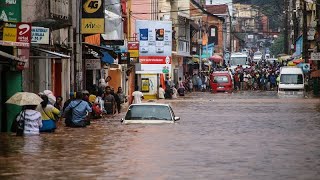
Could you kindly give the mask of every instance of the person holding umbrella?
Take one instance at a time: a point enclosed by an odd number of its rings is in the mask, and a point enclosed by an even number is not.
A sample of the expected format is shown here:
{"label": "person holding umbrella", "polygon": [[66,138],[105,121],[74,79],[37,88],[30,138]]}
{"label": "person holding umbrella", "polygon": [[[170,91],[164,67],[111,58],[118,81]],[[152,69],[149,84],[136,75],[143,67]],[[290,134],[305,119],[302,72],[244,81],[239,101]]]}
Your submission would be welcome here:
{"label": "person holding umbrella", "polygon": [[[27,105],[22,107],[22,111],[19,113],[16,119],[17,123],[17,134],[18,136],[25,135],[39,135],[40,133],[40,128],[43,126],[42,121],[41,113],[35,110],[37,106],[38,105]],[[22,134],[20,133],[23,132]]]}
{"label": "person holding umbrella", "polygon": [[16,131],[18,136],[25,135],[39,135],[39,130],[42,126],[42,122],[41,113],[35,110],[38,104],[40,104],[43,100],[36,94],[28,92],[18,92],[11,97],[5,102],[9,104],[14,104],[20,106],[22,106],[22,110],[17,116],[17,117],[12,126],[12,131]]}

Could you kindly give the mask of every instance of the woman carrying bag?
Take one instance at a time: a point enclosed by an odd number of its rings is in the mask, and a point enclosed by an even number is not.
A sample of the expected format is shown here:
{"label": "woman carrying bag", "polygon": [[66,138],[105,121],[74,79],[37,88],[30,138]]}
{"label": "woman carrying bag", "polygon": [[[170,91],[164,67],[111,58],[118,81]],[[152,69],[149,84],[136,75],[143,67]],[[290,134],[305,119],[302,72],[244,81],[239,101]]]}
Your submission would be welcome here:
{"label": "woman carrying bag", "polygon": [[23,106],[22,111],[17,115],[16,120],[17,125],[16,130],[17,136],[30,135],[39,135],[39,128],[43,127],[42,126],[42,120],[40,112],[39,112],[35,110],[37,106],[35,105],[25,105],[27,106]]}
{"label": "woman carrying bag", "polygon": [[42,119],[42,123],[43,125],[41,129],[40,127],[40,132],[54,132],[56,128],[56,124],[55,115],[59,116],[60,112],[57,108],[56,109],[53,105],[49,104],[49,100],[47,96],[45,95],[41,95],[41,97],[43,100],[39,106],[38,104],[37,111],[39,111],[41,113]]}

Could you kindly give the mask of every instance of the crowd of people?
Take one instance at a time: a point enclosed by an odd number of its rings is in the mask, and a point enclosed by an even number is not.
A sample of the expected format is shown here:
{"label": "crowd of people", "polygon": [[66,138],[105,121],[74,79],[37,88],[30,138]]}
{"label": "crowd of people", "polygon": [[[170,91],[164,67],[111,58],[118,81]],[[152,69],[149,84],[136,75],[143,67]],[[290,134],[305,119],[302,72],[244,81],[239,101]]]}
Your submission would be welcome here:
{"label": "crowd of people", "polygon": [[268,91],[277,90],[278,85],[280,80],[280,69],[283,65],[283,64],[276,62],[272,63],[264,61],[262,61],[258,63],[251,63],[250,68],[246,67],[247,68],[243,68],[242,65],[238,65],[234,71],[233,74],[234,86],[234,90],[254,90]]}
{"label": "crowd of people", "polygon": [[[100,118],[106,115],[113,115],[120,112],[124,107],[124,105],[128,100],[121,87],[119,87],[116,93],[113,88],[109,86],[103,88],[99,88],[95,91],[70,92],[70,98],[63,103],[63,98],[60,96],[55,97],[51,91],[47,90],[38,94],[41,97],[42,101],[39,105],[27,105],[23,106],[22,111],[17,115],[12,127],[12,131],[17,133],[17,135],[37,135],[44,132],[48,133],[53,132],[57,129],[57,122],[64,120],[66,126],[76,128],[89,126],[92,119]],[[136,86],[136,91],[133,92],[132,97],[132,103],[140,103],[143,98],[143,95]]]}
{"label": "crowd of people", "polygon": [[183,82],[179,77],[179,86],[174,88],[178,88],[178,93],[181,88],[186,92],[196,92],[194,91],[211,92],[210,79],[210,74],[215,71],[229,71],[233,81],[234,87],[234,91],[245,90],[263,90],[261,91],[268,90],[276,90],[280,79],[279,80],[280,68],[285,65],[276,61],[272,63],[264,60],[258,63],[252,62],[249,67],[244,68],[242,65],[238,65],[233,71],[230,67],[220,67],[214,68],[211,72],[207,72],[190,74],[186,74]]}

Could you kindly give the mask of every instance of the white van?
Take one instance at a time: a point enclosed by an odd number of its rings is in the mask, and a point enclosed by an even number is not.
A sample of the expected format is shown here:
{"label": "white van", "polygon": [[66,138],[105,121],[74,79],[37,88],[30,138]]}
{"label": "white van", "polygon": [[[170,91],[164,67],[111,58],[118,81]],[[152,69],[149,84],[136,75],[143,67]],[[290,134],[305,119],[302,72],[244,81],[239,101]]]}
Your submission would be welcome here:
{"label": "white van", "polygon": [[243,68],[248,68],[246,67],[250,68],[248,60],[248,58],[247,54],[242,53],[238,52],[234,52],[236,53],[231,53],[230,64],[230,68],[233,73],[234,71],[234,70],[237,66],[238,65],[242,65]]}
{"label": "white van", "polygon": [[282,67],[280,70],[280,80],[278,90],[278,94],[281,95],[304,95],[305,86],[304,81],[304,75],[302,69],[294,66],[295,67],[285,66],[287,67]]}

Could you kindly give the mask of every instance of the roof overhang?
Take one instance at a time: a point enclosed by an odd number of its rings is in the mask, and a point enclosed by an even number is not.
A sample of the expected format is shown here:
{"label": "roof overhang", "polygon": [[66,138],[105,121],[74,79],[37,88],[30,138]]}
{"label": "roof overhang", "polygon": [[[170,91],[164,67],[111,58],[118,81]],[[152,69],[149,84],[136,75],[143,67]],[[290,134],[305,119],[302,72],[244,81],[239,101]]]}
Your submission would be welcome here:
{"label": "roof overhang", "polygon": [[60,53],[48,50],[45,49],[32,47],[31,50],[36,51],[47,54],[48,55],[50,56],[30,56],[30,58],[35,59],[52,59],[50,58],[57,59],[70,59],[70,57],[71,56]]}
{"label": "roof overhang", "polygon": [[115,59],[116,59],[118,55],[117,54],[112,48],[101,46],[94,45],[89,43],[83,42],[82,43],[83,45],[88,47],[89,48],[90,48],[98,52],[101,52],[102,49],[102,51],[106,51]]}
{"label": "roof overhang", "polygon": [[21,62],[25,62],[24,63],[28,61],[15,56],[2,51],[0,51],[0,56],[13,60]]}

